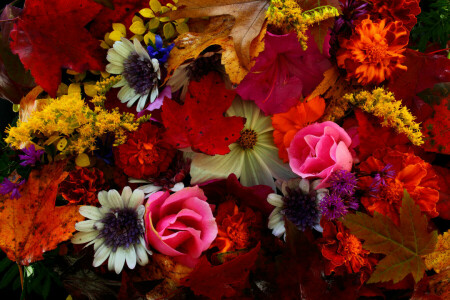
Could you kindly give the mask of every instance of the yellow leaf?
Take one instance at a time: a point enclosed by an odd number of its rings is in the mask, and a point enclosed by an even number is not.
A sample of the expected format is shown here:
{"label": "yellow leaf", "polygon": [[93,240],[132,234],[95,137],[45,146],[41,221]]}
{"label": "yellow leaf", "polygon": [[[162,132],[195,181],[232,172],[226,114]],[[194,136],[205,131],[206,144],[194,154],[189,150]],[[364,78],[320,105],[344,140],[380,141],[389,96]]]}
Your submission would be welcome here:
{"label": "yellow leaf", "polygon": [[113,31],[109,34],[108,38],[113,41],[120,41],[121,37],[125,37],[124,36],[120,31]]}
{"label": "yellow leaf", "polygon": [[435,250],[431,253],[425,256],[425,263],[428,269],[434,269],[438,273],[444,270],[450,269],[450,230],[441,235],[439,235]]}
{"label": "yellow leaf", "polygon": [[324,72],[324,78],[311,94],[306,98],[306,101],[313,99],[324,94],[331,87],[335,84],[339,76],[339,73],[337,67],[333,67]]}
{"label": "yellow leaf", "polygon": [[160,23],[159,19],[155,17],[156,18],[153,18],[149,21],[148,26],[150,30],[154,30],[158,28]]}
{"label": "yellow leaf", "polygon": [[151,41],[154,45],[155,41],[155,34],[150,31],[148,32],[146,32],[148,33],[144,35],[144,41],[146,45],[147,43],[147,46],[150,42]]}
{"label": "yellow leaf", "polygon": [[170,23],[168,23],[164,25],[163,28],[164,35],[166,39],[170,39],[175,33],[175,30],[172,24]]}
{"label": "yellow leaf", "polygon": [[82,153],[78,155],[75,160],[76,165],[80,167],[86,167],[90,165],[90,160],[88,155],[84,153]]}
{"label": "yellow leaf", "polygon": [[133,23],[132,24],[129,29],[132,33],[140,35],[144,34],[146,30],[146,28],[142,22],[138,21]]}
{"label": "yellow leaf", "polygon": [[20,108],[20,104],[13,104],[13,112],[17,112],[15,113],[19,112]]}
{"label": "yellow leaf", "polygon": [[170,20],[170,18],[168,17],[161,17],[159,18],[160,22],[166,23],[164,22],[169,22]]}
{"label": "yellow leaf", "polygon": [[112,27],[114,31],[118,31],[122,33],[123,36],[127,35],[126,34],[126,28],[124,24],[120,23],[114,23],[113,22]]}
{"label": "yellow leaf", "polygon": [[179,34],[181,34],[185,33],[189,31],[189,26],[185,23],[176,23],[176,29]]}
{"label": "yellow leaf", "polygon": [[70,83],[68,90],[68,94],[74,94],[72,93],[79,94],[81,93],[81,90],[80,83],[72,83],[71,85]]}
{"label": "yellow leaf", "polygon": [[145,23],[144,22],[144,20],[138,16],[136,14],[132,19],[132,23],[137,22]]}
{"label": "yellow leaf", "polygon": [[147,18],[151,18],[155,17],[155,16],[152,10],[148,8],[143,8],[145,9],[141,9],[139,12],[143,17]]}
{"label": "yellow leaf", "polygon": [[270,1],[266,0],[204,0],[200,1],[184,0],[178,1],[178,7],[184,6],[184,8],[169,12],[165,14],[173,20],[186,17],[191,18],[210,17],[224,15],[230,15],[234,17],[235,22],[230,34],[233,39],[235,50],[244,67],[249,70],[251,62],[250,51],[250,46],[252,41],[260,32],[265,19],[265,14]]}
{"label": "yellow leaf", "polygon": [[84,83],[84,90],[85,94],[91,97],[93,97],[97,95],[96,85],[95,82]]}
{"label": "yellow leaf", "polygon": [[150,0],[149,5],[151,9],[155,12],[159,12],[161,11],[161,7],[162,7],[160,2],[157,0]]}

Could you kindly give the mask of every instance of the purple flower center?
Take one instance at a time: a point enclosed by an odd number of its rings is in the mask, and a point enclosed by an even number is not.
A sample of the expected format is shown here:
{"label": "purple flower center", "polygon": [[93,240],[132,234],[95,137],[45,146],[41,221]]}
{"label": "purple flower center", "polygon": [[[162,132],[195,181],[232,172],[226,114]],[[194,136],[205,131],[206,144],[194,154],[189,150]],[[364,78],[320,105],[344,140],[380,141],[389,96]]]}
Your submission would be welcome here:
{"label": "purple flower center", "polygon": [[315,195],[308,194],[304,195],[300,189],[292,190],[288,189],[287,195],[283,197],[284,204],[284,208],[282,212],[286,217],[290,221],[297,226],[297,228],[304,231],[309,227],[312,227],[318,223],[319,217],[319,210],[317,204]]}
{"label": "purple flower center", "polygon": [[128,248],[131,245],[140,243],[140,238],[144,232],[142,221],[138,220],[137,212],[133,209],[129,208],[124,208],[122,209],[117,209],[111,212],[107,213],[105,217],[101,221],[104,225],[103,229],[101,229],[98,238],[104,238],[107,246],[111,248],[114,253],[118,247]]}
{"label": "purple flower center", "polygon": [[132,53],[123,63],[124,67],[123,75],[130,87],[134,89],[137,94],[143,95],[148,94],[151,89],[157,82],[157,74],[155,70],[151,61],[140,56],[136,53]]}

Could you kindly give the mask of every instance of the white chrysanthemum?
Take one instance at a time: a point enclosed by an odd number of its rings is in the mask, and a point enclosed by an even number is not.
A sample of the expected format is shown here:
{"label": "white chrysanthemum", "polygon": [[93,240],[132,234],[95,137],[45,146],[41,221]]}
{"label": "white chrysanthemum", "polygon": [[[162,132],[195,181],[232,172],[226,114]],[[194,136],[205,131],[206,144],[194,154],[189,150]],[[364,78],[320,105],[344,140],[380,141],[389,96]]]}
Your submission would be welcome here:
{"label": "white chrysanthemum", "polygon": [[253,101],[244,101],[237,96],[226,113],[226,116],[239,116],[247,118],[244,128],[241,132],[241,136],[238,141],[230,145],[230,152],[225,155],[216,155],[212,156],[196,153],[192,155],[192,161],[190,174],[192,178],[191,184],[198,184],[212,179],[227,178],[229,174],[233,173],[239,178],[242,185],[249,186],[263,184],[271,187],[275,190],[274,178],[279,179],[289,179],[297,176],[290,170],[289,165],[283,163],[278,156],[278,148],[274,145],[273,138],[273,129],[270,116],[265,116]]}
{"label": "white chrysanthemum", "polygon": [[[141,179],[129,178],[129,183],[145,184],[143,185],[138,187],[138,189],[143,191],[145,195],[145,198],[147,198],[154,193],[161,190],[162,188],[163,187],[154,184],[150,181],[149,180]],[[182,190],[184,188],[184,184],[181,182],[177,182],[173,187],[169,189],[170,191],[175,192]]]}
{"label": "white chrysanthemum", "polygon": [[[313,200],[318,206],[319,201],[328,194],[328,190],[324,188],[316,190],[315,189],[320,183],[322,179],[318,179],[311,182],[306,179],[297,178],[286,181],[277,181],[277,186],[282,192],[284,196],[273,193],[268,195],[267,200],[271,205],[275,206],[275,208],[269,216],[268,228],[272,230],[273,235],[280,237],[285,237],[286,232],[284,219],[285,215],[284,209],[286,208],[285,198],[292,198],[292,195],[288,195],[294,191],[299,190],[304,195],[310,196],[312,202]],[[312,227],[322,233],[322,228],[318,223]],[[320,220],[320,214],[317,219]],[[297,199],[289,199],[294,201]]]}
{"label": "white chrysanthemum", "polygon": [[134,269],[136,262],[140,265],[145,265],[149,262],[147,253],[152,254],[146,247],[144,236],[144,224],[143,217],[145,212],[144,201],[144,194],[142,190],[136,190],[132,192],[131,187],[125,187],[120,195],[116,190],[102,191],[98,193],[98,199],[102,207],[86,206],[82,206],[79,210],[80,214],[91,220],[79,222],[74,227],[81,232],[76,233],[72,239],[72,243],[77,244],[89,243],[86,246],[93,244],[95,252],[94,257],[93,266],[98,268],[109,256],[108,267],[109,270],[114,270],[118,274],[122,271],[125,261],[130,269]]}
{"label": "white chrysanthemum", "polygon": [[122,74],[122,79],[112,87],[122,87],[118,94],[118,98],[130,108],[138,99],[137,110],[139,112],[144,109],[148,97],[152,103],[158,96],[158,81],[161,77],[161,73],[158,60],[150,57],[148,53],[136,38],[132,44],[128,39],[121,38],[121,40],[114,43],[113,48],[109,49],[107,55],[107,59],[110,63],[106,67],[106,71],[112,74]]}

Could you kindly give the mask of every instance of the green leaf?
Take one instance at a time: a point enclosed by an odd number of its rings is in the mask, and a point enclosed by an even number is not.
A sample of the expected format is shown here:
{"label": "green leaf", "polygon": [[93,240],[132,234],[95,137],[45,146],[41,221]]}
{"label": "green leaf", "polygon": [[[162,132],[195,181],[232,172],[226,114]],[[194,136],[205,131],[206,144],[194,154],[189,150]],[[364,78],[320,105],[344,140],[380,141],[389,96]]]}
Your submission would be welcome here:
{"label": "green leaf", "polygon": [[400,226],[396,226],[391,219],[376,212],[373,218],[366,214],[358,212],[353,215],[347,215],[342,221],[346,227],[350,229],[352,234],[365,241],[363,245],[364,248],[374,253],[381,253],[387,255],[378,264],[375,271],[367,282],[369,283],[382,282],[393,280],[394,283],[399,282],[411,272],[416,282],[421,279],[426,268],[423,260],[420,256],[433,252],[437,239],[437,232],[428,233],[428,221],[426,216],[421,214],[421,210],[405,190],[400,213]]}
{"label": "green leaf", "polygon": [[8,270],[4,275],[1,280],[0,285],[0,289],[2,289],[6,287],[11,283],[12,283],[15,278],[19,276],[19,272],[18,268],[16,264],[12,264]]}

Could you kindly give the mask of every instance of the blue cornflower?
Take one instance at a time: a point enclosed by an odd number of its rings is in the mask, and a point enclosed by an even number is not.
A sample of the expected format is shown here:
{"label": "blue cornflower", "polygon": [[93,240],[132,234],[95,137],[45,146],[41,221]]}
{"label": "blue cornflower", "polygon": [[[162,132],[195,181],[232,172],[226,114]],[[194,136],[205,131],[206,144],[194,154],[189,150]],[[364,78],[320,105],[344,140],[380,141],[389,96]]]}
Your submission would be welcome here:
{"label": "blue cornflower", "polygon": [[162,38],[158,35],[155,35],[155,45],[151,45],[147,47],[147,50],[151,58],[154,58],[158,60],[160,64],[164,64],[168,59],[170,51],[173,49],[174,45],[173,43],[164,49],[163,44]]}
{"label": "blue cornflower", "polygon": [[3,182],[0,185],[0,194],[5,195],[9,193],[11,193],[11,198],[14,199],[19,199],[21,196],[19,192],[19,187],[25,183],[25,180],[23,180],[19,182],[10,181],[8,178],[4,178]]}
{"label": "blue cornflower", "polygon": [[23,161],[19,164],[22,166],[33,165],[37,162],[39,162],[41,157],[44,152],[43,150],[36,150],[34,144],[32,144],[27,148],[20,149],[26,154],[22,155],[19,155],[19,158]]}

